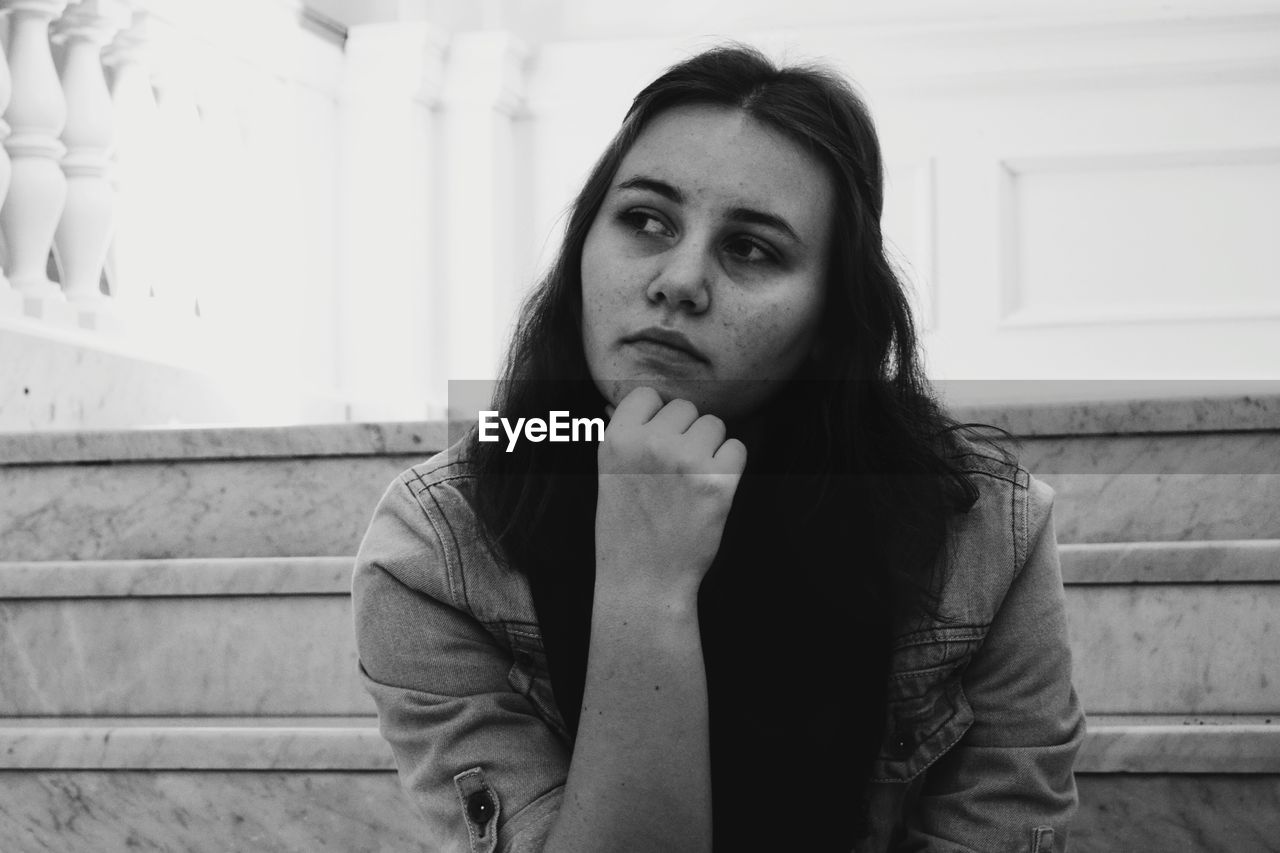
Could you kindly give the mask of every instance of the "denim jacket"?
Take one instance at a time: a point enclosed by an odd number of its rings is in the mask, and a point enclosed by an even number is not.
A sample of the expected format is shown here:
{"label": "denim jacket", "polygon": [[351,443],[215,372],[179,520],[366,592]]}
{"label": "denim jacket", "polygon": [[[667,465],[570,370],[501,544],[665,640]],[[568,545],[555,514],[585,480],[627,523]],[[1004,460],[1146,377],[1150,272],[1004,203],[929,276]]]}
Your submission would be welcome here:
{"label": "denim jacket", "polygon": [[[1084,734],[1084,717],[1072,686],[1063,593],[1051,512],[1053,492],[1020,467],[975,451],[956,457],[980,487],[979,502],[951,523],[943,556],[949,561],[938,621],[923,617],[899,626],[894,637],[884,741],[873,770],[869,833],[853,853],[892,851],[1059,853],[1066,847],[1068,825],[1077,805],[1072,765]],[[474,478],[452,450],[403,473],[384,494],[359,550],[352,589],[361,678],[378,706],[381,731],[393,749],[403,785],[425,815],[424,849],[445,853],[538,852],[558,811],[573,747],[555,701],[527,578],[502,562],[485,546],[471,502]]]}

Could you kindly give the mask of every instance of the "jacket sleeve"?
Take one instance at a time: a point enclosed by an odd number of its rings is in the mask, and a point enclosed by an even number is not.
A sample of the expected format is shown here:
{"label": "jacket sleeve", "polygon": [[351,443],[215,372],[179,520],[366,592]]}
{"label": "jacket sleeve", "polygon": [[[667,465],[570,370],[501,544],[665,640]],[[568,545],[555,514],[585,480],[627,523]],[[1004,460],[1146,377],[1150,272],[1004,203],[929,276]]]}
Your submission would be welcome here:
{"label": "jacket sleeve", "polygon": [[[360,548],[353,580],[353,606],[361,679],[378,707],[381,732],[392,748],[402,784],[426,818],[424,848],[435,851],[534,853],[540,851],[559,807],[569,762],[568,747],[536,712],[529,699],[508,682],[514,658],[469,610],[457,562],[466,551],[454,538],[456,525],[424,489],[415,496],[408,476],[392,485],[380,502]],[[453,510],[469,507],[459,498]]]}
{"label": "jacket sleeve", "polygon": [[1030,481],[1023,549],[1025,560],[997,611],[983,643],[963,676],[962,687],[973,713],[973,722],[958,744],[928,770],[916,808],[911,809],[905,850],[944,853],[1008,851],[1012,853],[1061,853],[1066,849],[1068,826],[1078,804],[1072,765],[1085,733],[1084,716],[1072,684],[1064,594],[1052,518],[1052,489],[1035,479]]}

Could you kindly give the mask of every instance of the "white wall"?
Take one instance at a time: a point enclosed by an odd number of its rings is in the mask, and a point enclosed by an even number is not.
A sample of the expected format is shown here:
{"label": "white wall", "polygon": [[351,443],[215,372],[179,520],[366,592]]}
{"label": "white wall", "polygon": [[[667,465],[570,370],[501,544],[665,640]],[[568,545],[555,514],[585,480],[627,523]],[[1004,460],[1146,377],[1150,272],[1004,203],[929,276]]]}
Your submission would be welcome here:
{"label": "white wall", "polygon": [[[435,128],[430,238],[432,315],[420,318],[434,336],[420,357],[430,399],[443,399],[444,380],[492,376],[517,305],[558,244],[564,210],[637,90],[674,61],[727,38],[753,42],[781,61],[821,59],[850,75],[864,94],[878,123],[888,164],[885,228],[916,291],[931,374],[942,379],[1280,379],[1280,135],[1280,2],[1130,1],[1099,3],[912,0],[890,3],[662,1],[640,10],[614,3],[487,2],[466,21],[423,2],[409,16],[433,17],[442,80],[418,107]],[[1071,395],[1108,393],[1098,385],[1072,388]]]}
{"label": "white wall", "polygon": [[[1033,15],[975,17],[941,24],[925,18],[753,32],[726,27],[724,35],[758,44],[783,59],[823,58],[848,72],[864,92],[879,126],[889,168],[886,228],[919,292],[931,373],[940,378],[1277,378],[1280,374],[1280,130],[1280,4],[1250,15],[1202,2],[1177,14],[1136,3],[1099,10],[1041,2]],[[555,42],[541,45],[532,67],[528,110],[533,131],[534,219],[539,233],[555,233],[555,220],[589,163],[616,126],[631,93],[669,62],[717,38],[667,38]]]}

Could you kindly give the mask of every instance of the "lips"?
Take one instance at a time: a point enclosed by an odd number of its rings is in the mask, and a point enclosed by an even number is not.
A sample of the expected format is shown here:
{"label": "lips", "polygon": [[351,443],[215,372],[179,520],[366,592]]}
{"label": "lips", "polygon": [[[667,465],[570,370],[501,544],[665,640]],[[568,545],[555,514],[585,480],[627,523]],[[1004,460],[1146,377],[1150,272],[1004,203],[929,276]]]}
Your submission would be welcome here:
{"label": "lips", "polygon": [[656,344],[703,363],[709,363],[709,359],[683,334],[674,330],[657,327],[651,327],[624,338],[623,343],[636,344]]}

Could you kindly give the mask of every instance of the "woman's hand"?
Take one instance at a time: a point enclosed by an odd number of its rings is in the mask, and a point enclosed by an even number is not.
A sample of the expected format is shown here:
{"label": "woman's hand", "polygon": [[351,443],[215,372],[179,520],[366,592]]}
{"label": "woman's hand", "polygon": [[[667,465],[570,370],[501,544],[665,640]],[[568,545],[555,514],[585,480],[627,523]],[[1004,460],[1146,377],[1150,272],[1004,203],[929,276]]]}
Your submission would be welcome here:
{"label": "woman's hand", "polygon": [[699,415],[693,403],[675,399],[664,405],[656,390],[639,386],[618,402],[598,452],[599,487],[596,516],[597,585],[608,584],[613,593],[670,601],[673,595],[680,604],[694,603],[702,579],[716,555],[732,501],[746,463],[746,447],[736,439],[726,439],[725,423],[713,415]]}

